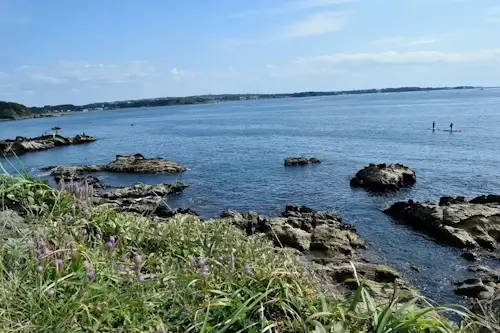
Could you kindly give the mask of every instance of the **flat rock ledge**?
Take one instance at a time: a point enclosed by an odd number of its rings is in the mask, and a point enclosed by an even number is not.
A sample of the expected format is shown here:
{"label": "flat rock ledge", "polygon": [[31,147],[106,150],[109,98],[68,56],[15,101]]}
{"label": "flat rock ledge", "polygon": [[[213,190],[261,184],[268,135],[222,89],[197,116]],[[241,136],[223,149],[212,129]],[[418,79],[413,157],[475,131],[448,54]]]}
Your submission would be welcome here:
{"label": "flat rock ledge", "polygon": [[76,180],[81,179],[84,174],[95,172],[104,172],[131,173],[179,173],[183,172],[187,169],[178,163],[162,158],[146,158],[141,154],[138,153],[133,155],[116,155],[115,160],[105,165],[90,165],[62,166],[49,168],[56,181],[64,180],[69,182],[72,178]]}
{"label": "flat rock ledge", "polygon": [[321,163],[320,159],[315,158],[297,157],[288,157],[284,159],[284,165],[288,167],[293,166],[302,166]]}
{"label": "flat rock ledge", "polygon": [[28,138],[19,136],[14,139],[11,139],[0,141],[0,156],[21,155],[26,153],[46,150],[61,146],[64,146],[89,143],[95,141],[96,141],[95,137],[86,135],[75,135],[77,136],[67,138],[60,135],[45,135],[40,137]]}
{"label": "flat rock ledge", "polygon": [[416,181],[416,174],[408,167],[401,164],[371,164],[356,173],[356,175],[350,180],[350,185],[354,187],[361,187],[374,192],[392,191],[413,185]]}
{"label": "flat rock ledge", "polygon": [[397,202],[383,212],[404,223],[424,231],[439,242],[462,248],[475,248],[480,250],[497,251],[500,245],[500,196],[494,195],[481,196],[468,201],[461,197],[456,198],[448,197],[442,197],[439,204],[414,202],[412,199],[407,202]]}
{"label": "flat rock ledge", "polygon": [[266,217],[254,212],[240,212],[229,210],[223,212],[220,217],[224,219],[229,219],[234,225],[249,235],[262,234],[272,240],[277,247],[288,247],[296,249],[298,253],[302,253],[308,266],[319,278],[326,289],[336,290],[338,284],[342,284],[348,291],[357,289],[357,283],[353,282],[354,276],[354,271],[350,262],[353,262],[357,273],[361,278],[365,279],[377,298],[385,299],[391,297],[395,283],[400,290],[413,290],[400,274],[390,267],[371,263],[362,257],[361,250],[365,248],[365,243],[360,237],[353,226],[342,221],[341,217],[330,212],[315,211],[309,207],[301,206],[287,206],[280,217]]}
{"label": "flat rock ledge", "polygon": [[129,187],[114,187],[108,186],[100,182],[97,177],[87,176],[76,182],[73,179],[68,182],[61,180],[58,185],[60,189],[71,193],[83,200],[91,201],[95,205],[108,207],[120,212],[128,212],[161,218],[170,218],[177,214],[186,214],[198,216],[198,214],[190,209],[179,208],[176,210],[171,210],[167,203],[169,197],[180,194],[189,186],[179,182],[168,184],[158,184],[152,185],[139,183]]}

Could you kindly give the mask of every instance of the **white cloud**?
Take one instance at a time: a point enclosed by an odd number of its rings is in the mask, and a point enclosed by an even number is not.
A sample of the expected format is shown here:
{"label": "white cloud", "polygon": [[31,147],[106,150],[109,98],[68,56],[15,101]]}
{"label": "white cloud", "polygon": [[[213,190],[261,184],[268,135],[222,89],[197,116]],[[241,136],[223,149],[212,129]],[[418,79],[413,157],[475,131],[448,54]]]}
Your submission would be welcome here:
{"label": "white cloud", "polygon": [[232,14],[231,17],[236,18],[240,18],[260,16],[271,16],[278,15],[290,12],[322,8],[343,4],[354,3],[361,1],[359,0],[298,0],[296,1],[290,1],[286,2],[284,6],[278,7],[273,7],[250,10],[242,12]]}
{"label": "white cloud", "polygon": [[413,38],[398,36],[385,38],[376,40],[372,42],[373,44],[386,46],[389,45],[412,46],[424,45],[437,43],[442,41],[444,35],[440,35],[436,36],[430,36],[416,37],[418,38],[412,37]]}
{"label": "white cloud", "polygon": [[336,12],[324,12],[311,15],[302,20],[296,22],[285,28],[283,35],[288,38],[307,37],[326,34],[332,32],[341,30],[346,23],[347,19],[344,13]]}
{"label": "white cloud", "polygon": [[169,73],[173,79],[178,80],[180,80],[184,78],[191,77],[195,74],[194,71],[186,69],[179,69],[175,67],[171,69],[170,68]]}
{"label": "white cloud", "polygon": [[498,17],[489,17],[485,18],[485,22],[492,23],[500,23],[500,16]]}
{"label": "white cloud", "polygon": [[329,55],[325,55],[306,58],[298,58],[294,63],[302,65],[308,64],[317,66],[321,65],[358,64],[374,63],[383,64],[417,64],[446,63],[459,63],[498,60],[500,59],[500,49],[485,49],[480,50],[461,52],[425,51],[402,52],[390,51],[375,53],[338,53]]}

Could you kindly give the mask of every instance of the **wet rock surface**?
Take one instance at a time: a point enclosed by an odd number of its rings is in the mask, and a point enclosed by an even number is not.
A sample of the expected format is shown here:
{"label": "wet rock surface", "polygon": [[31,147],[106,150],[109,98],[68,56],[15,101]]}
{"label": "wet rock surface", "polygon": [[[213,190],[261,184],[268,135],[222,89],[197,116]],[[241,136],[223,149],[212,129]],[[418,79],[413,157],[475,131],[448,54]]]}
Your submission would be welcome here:
{"label": "wet rock surface", "polygon": [[350,180],[350,185],[354,187],[361,187],[371,191],[378,192],[397,190],[401,188],[413,185],[416,181],[416,174],[408,167],[401,164],[371,164],[356,173],[356,175]]}
{"label": "wet rock surface", "polygon": [[64,137],[60,135],[46,135],[38,137],[30,138],[18,136],[14,139],[0,141],[0,156],[21,155],[27,153],[51,149],[56,147],[89,143],[96,140],[94,137],[86,135],[77,135],[73,137]]}
{"label": "wet rock surface", "polygon": [[90,165],[62,166],[56,167],[51,169],[51,173],[56,179],[64,179],[69,182],[72,179],[77,179],[88,173],[97,172],[137,173],[179,173],[183,172],[187,169],[178,163],[162,158],[146,158],[140,154],[136,154],[132,155],[117,155],[115,160],[105,165]]}
{"label": "wet rock surface", "polygon": [[284,159],[284,165],[287,166],[301,166],[313,164],[318,164],[322,162],[318,159],[316,158],[296,157],[288,157]]}
{"label": "wet rock surface", "polygon": [[365,248],[365,243],[357,233],[353,226],[343,222],[341,217],[330,212],[316,211],[306,206],[287,206],[280,217],[266,217],[254,212],[240,212],[229,210],[222,213],[221,218],[229,219],[237,227],[245,231],[248,235],[263,234],[273,241],[276,246],[294,248],[310,260],[310,266],[323,282],[334,285],[342,284],[348,289],[357,289],[357,283],[353,282],[354,270],[350,262],[354,262],[358,276],[369,281],[368,283],[377,296],[385,298],[390,296],[394,289],[394,283],[404,290],[410,290],[408,283],[403,280],[400,274],[390,267],[369,262],[364,258],[361,250]]}

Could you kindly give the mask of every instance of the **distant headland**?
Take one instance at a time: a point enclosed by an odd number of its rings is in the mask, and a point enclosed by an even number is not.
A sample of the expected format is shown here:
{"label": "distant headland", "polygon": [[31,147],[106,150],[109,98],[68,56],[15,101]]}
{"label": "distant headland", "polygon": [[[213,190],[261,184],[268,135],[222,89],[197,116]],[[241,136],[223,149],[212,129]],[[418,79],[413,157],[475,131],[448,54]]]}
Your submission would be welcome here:
{"label": "distant headland", "polygon": [[151,107],[216,103],[244,100],[287,98],[312,97],[344,95],[408,92],[450,90],[481,89],[481,87],[467,86],[458,86],[456,87],[408,87],[373,89],[350,90],[342,91],[316,92],[315,91],[292,93],[272,94],[232,94],[204,95],[181,97],[168,97],[118,101],[94,103],[82,105],[65,104],[57,105],[46,105],[42,107],[27,107],[21,104],[9,102],[4,102],[0,101],[0,120],[13,120],[31,118],[56,116],[74,112],[83,112],[97,110],[108,110],[130,108]]}

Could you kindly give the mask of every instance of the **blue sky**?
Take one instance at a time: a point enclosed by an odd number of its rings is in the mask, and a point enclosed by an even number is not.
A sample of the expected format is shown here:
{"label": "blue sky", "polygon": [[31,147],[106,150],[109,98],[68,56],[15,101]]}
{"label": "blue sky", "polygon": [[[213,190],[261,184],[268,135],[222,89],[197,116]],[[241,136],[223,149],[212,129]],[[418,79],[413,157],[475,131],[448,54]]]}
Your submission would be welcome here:
{"label": "blue sky", "polygon": [[229,0],[192,1],[154,0],[89,0],[80,2],[59,0],[0,0],[0,99],[35,105],[88,102],[215,93],[261,93],[413,86],[474,85],[500,86],[500,0],[255,0],[251,1]]}

